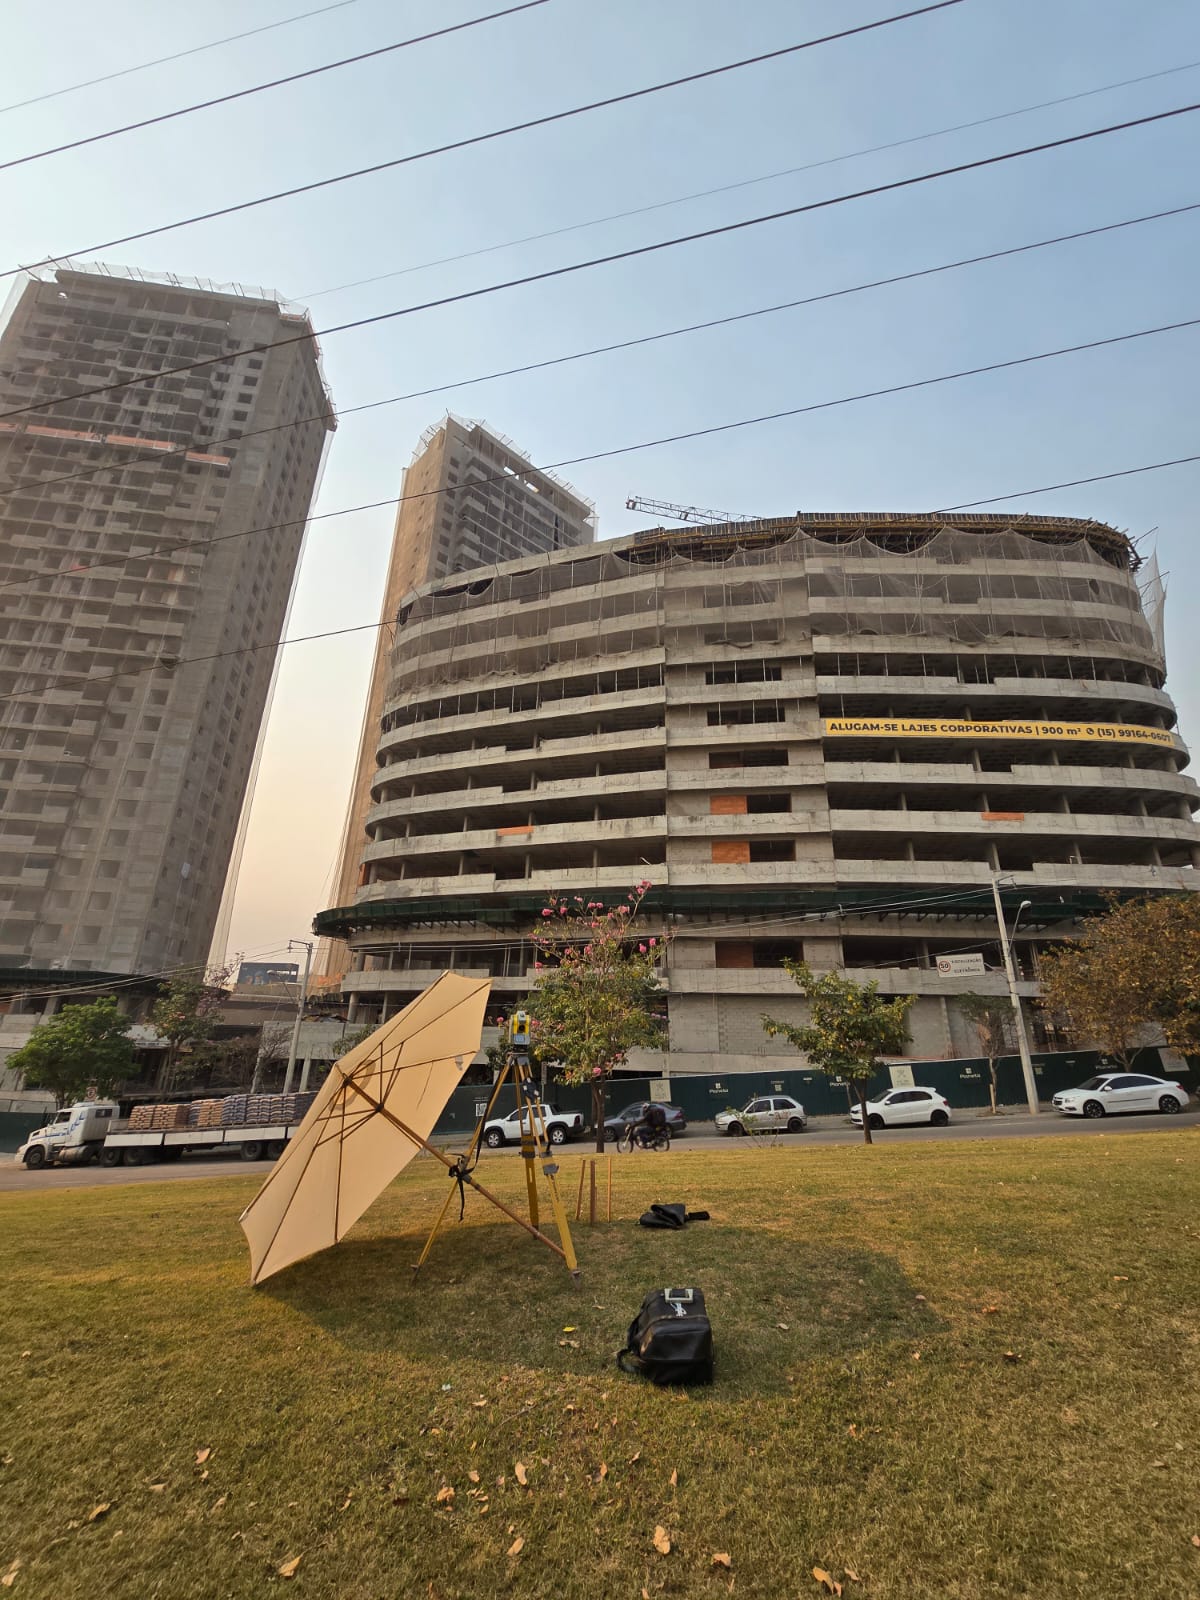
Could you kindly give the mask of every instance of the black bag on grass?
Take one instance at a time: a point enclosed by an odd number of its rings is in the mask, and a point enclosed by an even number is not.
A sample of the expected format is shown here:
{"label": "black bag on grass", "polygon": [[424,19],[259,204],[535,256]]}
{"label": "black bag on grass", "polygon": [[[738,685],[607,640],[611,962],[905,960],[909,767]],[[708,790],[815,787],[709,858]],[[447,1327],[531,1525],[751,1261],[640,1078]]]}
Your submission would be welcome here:
{"label": "black bag on grass", "polygon": [[711,1383],[713,1378],[713,1345],[711,1325],[706,1313],[703,1292],[697,1288],[666,1288],[648,1293],[629,1329],[626,1346],[617,1356],[617,1362],[623,1371],[644,1375],[657,1385]]}
{"label": "black bag on grass", "polygon": [[674,1230],[682,1229],[688,1222],[709,1220],[709,1213],[705,1211],[688,1212],[682,1203],[653,1203],[649,1210],[642,1214],[639,1220],[641,1227]]}

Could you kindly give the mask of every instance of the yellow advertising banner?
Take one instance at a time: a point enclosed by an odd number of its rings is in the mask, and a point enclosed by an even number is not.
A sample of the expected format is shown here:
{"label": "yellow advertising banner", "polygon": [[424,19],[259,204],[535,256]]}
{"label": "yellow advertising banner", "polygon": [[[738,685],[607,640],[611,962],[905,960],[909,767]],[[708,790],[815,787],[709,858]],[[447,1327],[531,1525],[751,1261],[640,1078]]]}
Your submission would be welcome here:
{"label": "yellow advertising banner", "polygon": [[1167,748],[1176,748],[1178,742],[1174,733],[1151,726],[1089,722],[983,721],[955,719],[844,717],[823,719],[824,737],[901,737],[1075,741],[1151,744]]}

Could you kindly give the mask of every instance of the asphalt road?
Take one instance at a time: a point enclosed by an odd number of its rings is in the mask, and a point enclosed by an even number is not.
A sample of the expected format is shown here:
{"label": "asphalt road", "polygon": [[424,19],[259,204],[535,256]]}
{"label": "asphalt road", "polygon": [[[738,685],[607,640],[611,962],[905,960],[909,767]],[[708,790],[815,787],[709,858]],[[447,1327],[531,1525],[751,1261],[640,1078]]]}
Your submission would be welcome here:
{"label": "asphalt road", "polygon": [[[1152,1132],[1184,1133],[1200,1128],[1200,1108],[1169,1117],[1156,1114],[1138,1114],[1092,1120],[1062,1117],[1048,1110],[1034,1117],[1026,1113],[1007,1113],[995,1118],[965,1113],[947,1128],[918,1127],[877,1131],[873,1138],[880,1144],[942,1143],[975,1140],[1054,1137],[1093,1138]],[[232,1153],[188,1156],[176,1164],[109,1168],[95,1166],[27,1171],[9,1155],[0,1155],[0,1192],[92,1187],[192,1180],[229,1176],[262,1176],[271,1169],[272,1161],[245,1162]],[[661,1154],[637,1152],[637,1159],[666,1159],[716,1149],[735,1150],[766,1146],[795,1148],[861,1143],[863,1134],[840,1119],[814,1119],[806,1133],[757,1135],[738,1140],[716,1135],[709,1124],[696,1124],[671,1150]],[[564,1148],[567,1154],[588,1154],[593,1144],[588,1138]],[[518,1155],[516,1146],[498,1154]],[[456,1141],[454,1148],[461,1149],[464,1141]]]}

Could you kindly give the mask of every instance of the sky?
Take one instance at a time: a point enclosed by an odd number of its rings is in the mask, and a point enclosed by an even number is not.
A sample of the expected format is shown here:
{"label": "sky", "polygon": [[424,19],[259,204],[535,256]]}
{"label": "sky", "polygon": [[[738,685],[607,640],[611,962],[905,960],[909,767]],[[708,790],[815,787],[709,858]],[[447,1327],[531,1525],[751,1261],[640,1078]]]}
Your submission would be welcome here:
{"label": "sky", "polygon": [[[1200,9],[1189,0],[979,0],[629,103],[98,253],[97,242],[774,49],[906,9],[896,1],[554,0],[520,14],[143,131],[0,172],[0,269],[58,255],[273,289],[310,309],[318,328],[1200,101]],[[1200,316],[1200,211],[512,378],[476,382],[490,372],[1200,201],[1200,112],[1077,145],[322,339],[324,367],[339,410],[432,387],[442,391],[344,417],[332,444],[315,511],[393,497],[422,431],[448,410],[487,422],[541,465]],[[1191,620],[1200,581],[1195,512],[1200,463],[1047,493],[1038,487],[1197,453],[1198,327],[560,469],[597,506],[601,538],[650,524],[624,507],[630,494],[750,514],[832,509],[919,510],[990,498],[1015,510],[1098,517],[1139,537],[1168,574],[1167,659],[1184,738],[1200,735],[1200,634]],[[374,636],[367,631],[282,650],[227,948],[253,955],[304,937],[330,894],[358,741]],[[304,20],[0,115],[1,161],[501,8],[481,1],[352,0]],[[176,6],[117,0],[102,13],[80,0],[43,5],[7,0],[0,70],[0,107],[312,9],[311,0]],[[377,621],[394,513],[386,509],[319,520],[310,528],[287,633],[293,636]]]}

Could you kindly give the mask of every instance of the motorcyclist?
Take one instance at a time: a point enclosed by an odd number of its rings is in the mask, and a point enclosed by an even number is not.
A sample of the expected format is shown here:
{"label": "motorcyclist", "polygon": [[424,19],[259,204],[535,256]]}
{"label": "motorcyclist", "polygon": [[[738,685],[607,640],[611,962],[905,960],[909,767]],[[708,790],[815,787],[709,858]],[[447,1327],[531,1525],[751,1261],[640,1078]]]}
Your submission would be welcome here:
{"label": "motorcyclist", "polygon": [[641,1116],[634,1125],[633,1137],[641,1147],[651,1147],[661,1132],[668,1132],[666,1111],[661,1105],[651,1102],[645,1105]]}

